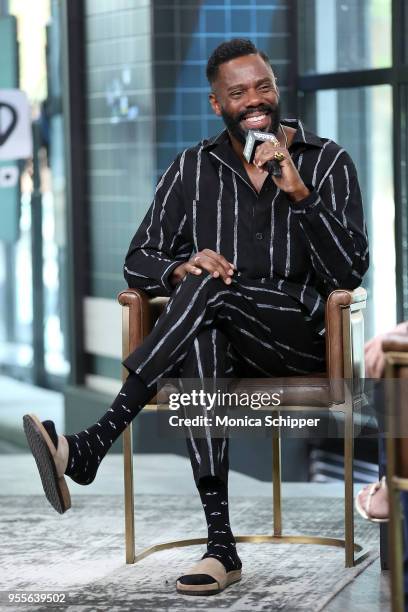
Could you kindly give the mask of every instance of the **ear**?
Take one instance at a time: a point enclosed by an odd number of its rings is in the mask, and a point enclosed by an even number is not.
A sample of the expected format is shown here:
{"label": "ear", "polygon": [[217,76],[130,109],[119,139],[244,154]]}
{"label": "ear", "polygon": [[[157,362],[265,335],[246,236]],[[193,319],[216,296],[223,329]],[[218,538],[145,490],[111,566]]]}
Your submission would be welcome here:
{"label": "ear", "polygon": [[213,111],[217,116],[221,116],[221,107],[214,92],[209,93],[209,101],[211,105]]}
{"label": "ear", "polygon": [[275,89],[279,100],[280,96],[280,93],[279,88],[277,82],[278,80],[275,74],[273,73]]}

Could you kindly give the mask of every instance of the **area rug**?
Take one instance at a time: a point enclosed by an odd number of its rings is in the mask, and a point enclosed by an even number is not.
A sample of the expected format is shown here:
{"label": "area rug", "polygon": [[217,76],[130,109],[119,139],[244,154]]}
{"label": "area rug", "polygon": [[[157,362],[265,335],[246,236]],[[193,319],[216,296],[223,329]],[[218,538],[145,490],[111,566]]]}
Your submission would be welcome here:
{"label": "area rug", "polygon": [[[124,554],[124,524],[123,497],[115,495],[74,497],[72,509],[62,516],[58,515],[41,496],[3,496],[0,523],[2,542],[0,553],[0,591],[41,591],[65,593],[65,604],[57,609],[82,612],[86,610],[115,612],[217,610],[239,612],[277,611],[282,612],[319,612],[344,587],[379,556],[379,528],[356,517],[356,541],[363,545],[368,554],[364,561],[356,567],[345,569],[343,549],[324,546],[292,544],[238,544],[238,550],[243,563],[243,579],[218,595],[210,597],[186,597],[175,592],[175,581],[189,565],[200,559],[205,549],[204,545],[160,551],[132,565],[126,565]],[[154,543],[180,538],[206,536],[202,507],[196,497],[171,495],[138,495],[136,499],[136,524],[137,550]],[[283,533],[288,534],[302,533],[342,538],[343,530],[343,508],[341,498],[286,498],[283,508]],[[230,521],[235,534],[271,533],[271,502],[265,497],[231,497],[230,502]],[[53,609],[48,605],[35,604],[20,609],[41,611]],[[187,532],[180,528],[180,523],[187,524]]]}

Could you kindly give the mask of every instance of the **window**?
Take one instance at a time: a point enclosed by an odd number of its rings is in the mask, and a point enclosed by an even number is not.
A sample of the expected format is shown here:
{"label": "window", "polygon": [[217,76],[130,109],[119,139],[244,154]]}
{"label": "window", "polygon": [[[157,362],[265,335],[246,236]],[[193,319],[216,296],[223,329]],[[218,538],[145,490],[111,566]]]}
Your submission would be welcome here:
{"label": "window", "polygon": [[301,74],[327,73],[374,68],[385,68],[391,66],[392,57],[391,48],[391,0],[299,0],[298,7],[299,46],[302,51],[299,57],[299,66]]}
{"label": "window", "polygon": [[324,90],[306,94],[303,99],[304,110],[302,114],[308,127],[323,137],[330,138],[344,147],[351,156],[356,166],[362,195],[369,235],[370,253],[370,267],[362,283],[368,292],[368,307],[365,316],[367,337],[388,330],[395,324],[396,302],[395,276],[394,195],[392,176],[393,172],[392,129],[392,88],[388,85],[372,87],[348,88],[336,90]]}
{"label": "window", "polygon": [[407,103],[406,87],[408,83],[406,29],[408,11],[405,0],[298,0],[296,5],[299,36],[298,57],[298,72],[299,112],[308,127],[323,136],[332,138],[349,152],[358,170],[370,239],[370,268],[362,283],[369,295],[366,317],[366,338],[388,330],[396,320],[408,319],[408,291],[407,220],[406,125]]}

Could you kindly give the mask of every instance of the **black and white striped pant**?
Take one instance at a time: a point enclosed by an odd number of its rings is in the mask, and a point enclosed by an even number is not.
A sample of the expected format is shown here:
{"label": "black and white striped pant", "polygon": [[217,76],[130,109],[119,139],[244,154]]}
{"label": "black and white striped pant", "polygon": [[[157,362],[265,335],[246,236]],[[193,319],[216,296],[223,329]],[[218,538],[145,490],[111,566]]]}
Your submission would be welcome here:
{"label": "black and white striped pant", "polygon": [[[253,279],[234,277],[231,285],[227,285],[219,278],[214,278],[204,270],[200,276],[188,274],[174,291],[164,311],[143,343],[123,361],[123,365],[129,370],[137,373],[154,395],[159,378],[179,377],[199,380],[219,378],[298,375],[325,370],[325,346],[324,337],[318,335],[307,315],[296,300]],[[195,437],[186,428],[187,443],[196,484],[203,476],[216,475],[226,482],[228,475],[228,437],[212,437],[209,429],[203,437]]]}

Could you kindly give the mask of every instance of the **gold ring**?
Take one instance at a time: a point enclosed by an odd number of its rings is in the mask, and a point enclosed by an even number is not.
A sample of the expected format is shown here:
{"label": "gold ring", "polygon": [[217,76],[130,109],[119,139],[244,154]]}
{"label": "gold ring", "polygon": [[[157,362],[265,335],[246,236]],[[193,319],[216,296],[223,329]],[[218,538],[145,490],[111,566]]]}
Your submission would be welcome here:
{"label": "gold ring", "polygon": [[282,162],[286,158],[284,154],[280,152],[276,152],[274,155],[274,159],[278,161],[278,162]]}

